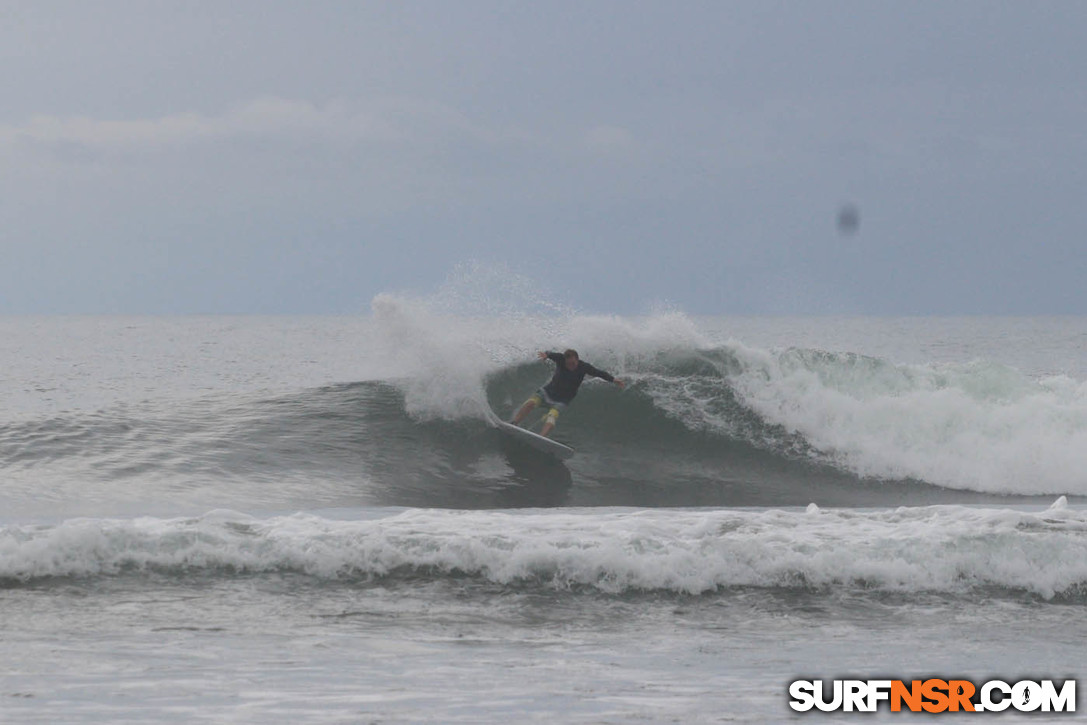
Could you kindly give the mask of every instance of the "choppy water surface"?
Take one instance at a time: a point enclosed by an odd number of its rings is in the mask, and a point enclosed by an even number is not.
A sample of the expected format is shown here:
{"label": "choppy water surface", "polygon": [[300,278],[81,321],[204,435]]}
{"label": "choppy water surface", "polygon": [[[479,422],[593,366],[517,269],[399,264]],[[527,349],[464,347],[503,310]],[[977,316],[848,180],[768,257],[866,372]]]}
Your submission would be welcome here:
{"label": "choppy water surface", "polygon": [[[382,295],[366,317],[299,319],[7,318],[0,325],[0,711],[13,722],[244,722],[769,721],[789,719],[786,684],[800,677],[872,676],[1076,677],[1087,627],[1087,319],[830,320],[479,316],[453,315],[413,300]],[[578,449],[566,465],[513,445],[485,422],[486,406],[506,415],[550,375],[534,350],[566,347],[629,381],[626,390],[590,381],[560,421],[556,436]]]}

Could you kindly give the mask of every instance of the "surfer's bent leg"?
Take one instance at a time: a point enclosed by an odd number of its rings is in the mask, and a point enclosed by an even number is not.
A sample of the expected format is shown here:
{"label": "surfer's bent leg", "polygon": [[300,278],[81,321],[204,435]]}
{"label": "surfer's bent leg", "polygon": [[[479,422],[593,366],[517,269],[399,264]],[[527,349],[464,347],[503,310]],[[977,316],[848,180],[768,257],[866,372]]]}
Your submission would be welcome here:
{"label": "surfer's bent leg", "polygon": [[540,434],[545,437],[547,437],[553,429],[557,421],[560,412],[558,407],[551,407],[544,420],[545,422]]}
{"label": "surfer's bent leg", "polygon": [[528,399],[525,402],[517,412],[511,422],[515,425],[519,425],[526,415],[534,408],[543,401],[538,393],[533,395]]}
{"label": "surfer's bent leg", "polygon": [[547,438],[554,426],[554,424],[559,422],[559,411],[566,407],[561,403],[553,403],[551,408],[543,418],[543,426],[540,430],[540,435]]}

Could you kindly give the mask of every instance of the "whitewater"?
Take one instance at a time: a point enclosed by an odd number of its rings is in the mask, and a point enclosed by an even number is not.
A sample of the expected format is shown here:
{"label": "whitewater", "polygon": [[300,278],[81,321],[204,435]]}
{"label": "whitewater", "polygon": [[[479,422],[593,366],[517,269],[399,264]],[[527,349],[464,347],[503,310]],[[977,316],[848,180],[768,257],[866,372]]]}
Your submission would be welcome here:
{"label": "whitewater", "polygon": [[[695,318],[667,308],[638,317],[587,315],[531,301],[548,296],[479,280],[478,273],[430,295],[382,294],[359,316],[304,318],[2,318],[0,333],[0,719],[12,722],[774,722],[794,719],[785,692],[794,678],[858,676],[1068,679],[1081,674],[1087,603],[1087,318]],[[487,409],[506,416],[550,375],[536,350],[570,348],[629,382],[625,390],[588,381],[554,433],[578,451],[566,464],[516,446],[487,423]]]}

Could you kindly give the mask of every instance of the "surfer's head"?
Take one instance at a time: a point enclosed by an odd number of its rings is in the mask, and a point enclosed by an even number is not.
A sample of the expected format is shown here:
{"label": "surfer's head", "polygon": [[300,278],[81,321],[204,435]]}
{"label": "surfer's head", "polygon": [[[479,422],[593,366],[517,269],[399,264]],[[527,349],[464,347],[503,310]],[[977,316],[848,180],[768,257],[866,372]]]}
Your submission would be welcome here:
{"label": "surfer's head", "polygon": [[568,349],[563,352],[566,368],[573,371],[579,365],[579,357],[577,351],[572,349]]}

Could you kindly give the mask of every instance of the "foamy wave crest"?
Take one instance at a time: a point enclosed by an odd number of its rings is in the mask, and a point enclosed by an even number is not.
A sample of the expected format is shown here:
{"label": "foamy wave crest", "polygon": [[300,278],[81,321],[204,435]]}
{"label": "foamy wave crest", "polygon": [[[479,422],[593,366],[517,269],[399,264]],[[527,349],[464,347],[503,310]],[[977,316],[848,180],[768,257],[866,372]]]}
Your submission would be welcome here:
{"label": "foamy wave crest", "polygon": [[406,412],[419,419],[450,419],[481,416],[485,408],[481,368],[485,370],[490,363],[476,346],[466,342],[467,322],[462,322],[456,332],[451,331],[449,322],[435,316],[423,302],[383,294],[373,299],[372,306],[375,321],[385,340],[387,355],[395,359],[402,376],[399,383],[404,391]]}
{"label": "foamy wave crest", "polygon": [[1040,512],[943,506],[879,511],[819,510],[814,504],[805,511],[691,510],[599,511],[576,509],[561,513],[411,510],[383,511],[365,520],[334,520],[309,514],[259,519],[221,510],[196,519],[70,520],[54,526],[10,526],[0,529],[0,581],[9,585],[55,577],[94,577],[154,572],[168,575],[294,572],[324,579],[468,576],[499,584],[560,589],[586,587],[608,593],[649,590],[699,595],[733,587],[846,588],[908,592],[967,592],[979,587],[1079,599],[1087,592],[1087,514],[1068,507],[1063,498],[1048,510]]}
{"label": "foamy wave crest", "polygon": [[840,465],[860,475],[884,478],[914,478],[943,486],[997,493],[1039,494],[1050,493],[1087,494],[1087,383],[1060,376],[1035,381],[1007,366],[983,362],[961,365],[897,365],[865,356],[809,350],[790,350],[778,353],[736,347],[743,371],[729,378],[741,401],[764,419],[797,434]]}
{"label": "foamy wave crest", "polygon": [[483,383],[487,374],[505,365],[531,360],[535,351],[563,335],[563,323],[573,313],[549,300],[549,293],[504,266],[473,263],[457,266],[435,294],[423,297],[400,294],[379,294],[370,304],[387,355],[397,361],[407,412],[418,420],[483,418],[486,405]]}

